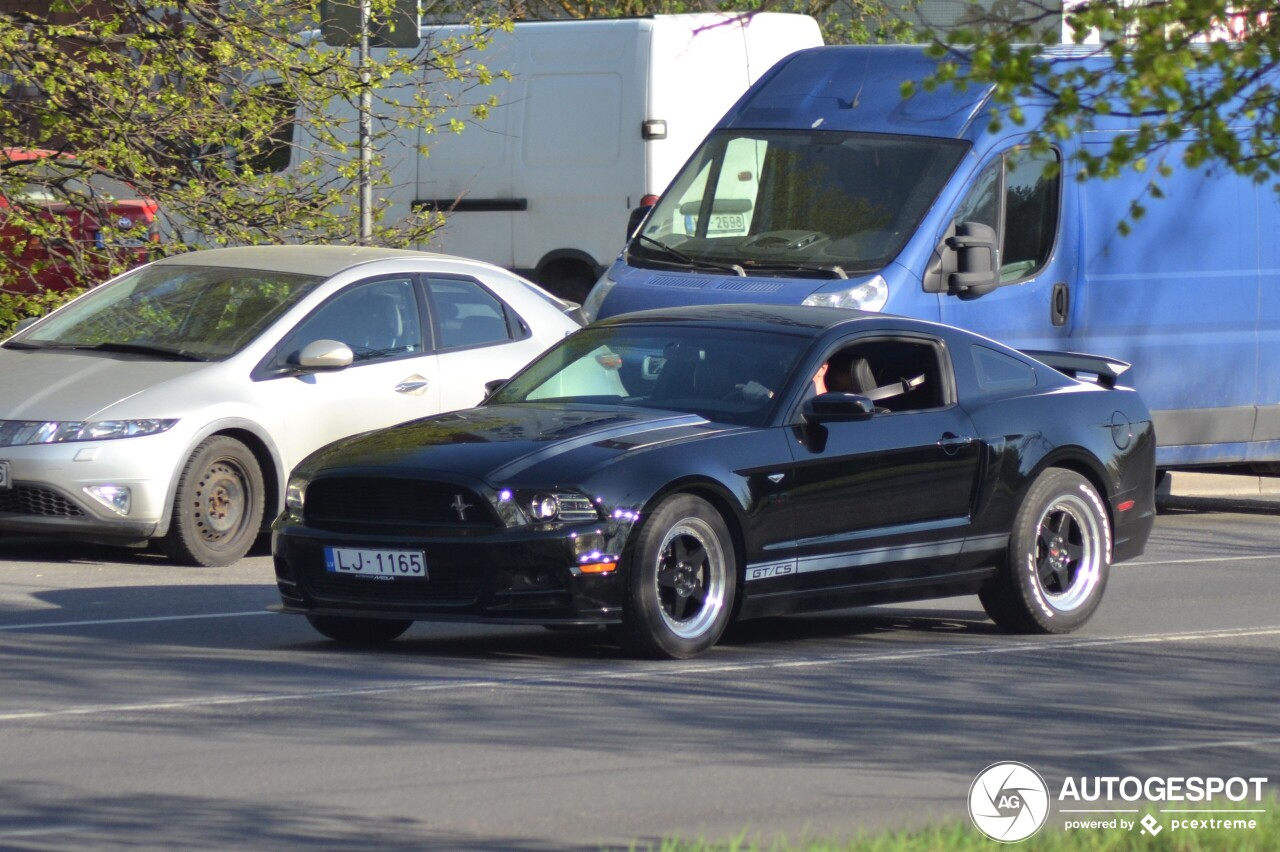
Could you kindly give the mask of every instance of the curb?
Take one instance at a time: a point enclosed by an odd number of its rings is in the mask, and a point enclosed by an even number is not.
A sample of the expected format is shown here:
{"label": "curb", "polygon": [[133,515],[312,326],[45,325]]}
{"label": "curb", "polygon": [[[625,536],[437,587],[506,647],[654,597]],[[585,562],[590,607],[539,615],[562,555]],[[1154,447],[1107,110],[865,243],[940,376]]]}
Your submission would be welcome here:
{"label": "curb", "polygon": [[1261,477],[1252,475],[1206,474],[1183,472],[1172,472],[1166,477],[1166,481],[1157,491],[1157,498],[1172,497],[1223,497],[1280,500],[1280,477]]}

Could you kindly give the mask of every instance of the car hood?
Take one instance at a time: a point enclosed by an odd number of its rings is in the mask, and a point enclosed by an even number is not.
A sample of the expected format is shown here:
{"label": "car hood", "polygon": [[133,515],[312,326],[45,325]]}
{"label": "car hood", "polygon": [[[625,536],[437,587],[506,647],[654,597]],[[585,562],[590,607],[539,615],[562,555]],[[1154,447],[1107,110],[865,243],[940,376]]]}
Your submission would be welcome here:
{"label": "car hood", "polygon": [[483,407],[431,417],[341,440],[317,452],[298,468],[303,475],[314,476],[325,470],[387,468],[398,472],[434,472],[481,479],[496,485],[516,478],[568,482],[622,454],[734,428],[711,423],[695,414],[604,406],[542,405],[525,404]]}
{"label": "car hood", "polygon": [[[94,353],[79,354],[41,350],[0,349],[0,420],[48,420],[81,421],[96,419],[113,406],[143,392],[211,366],[205,362],[153,360]],[[158,412],[149,416],[164,416],[168,412]]]}

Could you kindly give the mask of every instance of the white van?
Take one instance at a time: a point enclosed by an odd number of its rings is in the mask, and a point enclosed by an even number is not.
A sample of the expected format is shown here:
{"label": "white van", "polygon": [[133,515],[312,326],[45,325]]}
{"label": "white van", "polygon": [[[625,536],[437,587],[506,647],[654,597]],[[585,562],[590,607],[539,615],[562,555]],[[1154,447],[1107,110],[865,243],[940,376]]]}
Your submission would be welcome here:
{"label": "white van", "polygon": [[[489,49],[470,58],[495,71],[510,70],[513,80],[498,80],[481,92],[499,99],[489,118],[459,134],[416,132],[416,138],[387,146],[383,156],[391,173],[392,185],[376,187],[388,223],[422,206],[446,212],[449,221],[423,248],[485,260],[537,280],[558,295],[580,301],[622,246],[631,210],[662,191],[724,113],[779,60],[797,50],[822,44],[818,24],[809,16],[777,13],[708,13],[638,18],[517,23],[512,33],[497,32]],[[424,38],[447,39],[456,26],[423,27]],[[413,145],[428,144],[429,156],[418,156]]]}

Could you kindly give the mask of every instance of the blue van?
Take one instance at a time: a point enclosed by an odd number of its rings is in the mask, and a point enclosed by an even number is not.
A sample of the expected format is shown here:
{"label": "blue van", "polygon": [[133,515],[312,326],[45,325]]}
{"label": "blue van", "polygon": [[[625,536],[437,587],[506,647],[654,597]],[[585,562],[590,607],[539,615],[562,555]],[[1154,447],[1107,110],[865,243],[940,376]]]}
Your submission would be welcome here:
{"label": "blue van", "polygon": [[[822,47],[793,54],[753,86],[727,114],[679,174],[585,302],[588,318],[669,305],[728,302],[805,303],[910,315],[971,329],[1022,349],[1097,352],[1133,363],[1127,377],[1155,413],[1160,469],[1230,468],[1280,473],[1280,370],[1267,365],[1280,363],[1280,206],[1272,189],[1230,172],[1187,169],[1175,144],[1166,157],[1174,172],[1127,235],[1120,232],[1132,200],[1146,197],[1151,174],[1132,170],[1115,179],[1079,181],[1074,151],[1103,148],[1134,128],[1122,118],[1101,118],[1098,128],[1047,152],[1031,150],[1026,129],[1007,121],[993,132],[989,88],[943,86],[902,99],[902,83],[926,79],[937,67],[920,46]],[[1030,127],[1036,120],[1034,103],[1022,104]]]}

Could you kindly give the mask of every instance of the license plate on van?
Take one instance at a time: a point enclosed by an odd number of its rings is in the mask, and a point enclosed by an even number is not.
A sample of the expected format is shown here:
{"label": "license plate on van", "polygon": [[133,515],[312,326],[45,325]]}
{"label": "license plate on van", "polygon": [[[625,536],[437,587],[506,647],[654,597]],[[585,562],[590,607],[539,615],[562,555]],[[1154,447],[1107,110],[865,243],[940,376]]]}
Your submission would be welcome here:
{"label": "license plate on van", "polygon": [[347,548],[325,546],[324,550],[326,571],[333,573],[388,578],[427,579],[427,572],[424,553],[420,551],[407,551]]}
{"label": "license plate on van", "polygon": [[745,217],[740,214],[713,214],[711,217],[709,231],[711,233],[722,233],[739,232],[746,233]]}
{"label": "license plate on van", "polygon": [[11,483],[9,471],[9,461],[0,461],[0,489],[7,489],[11,488]]}

